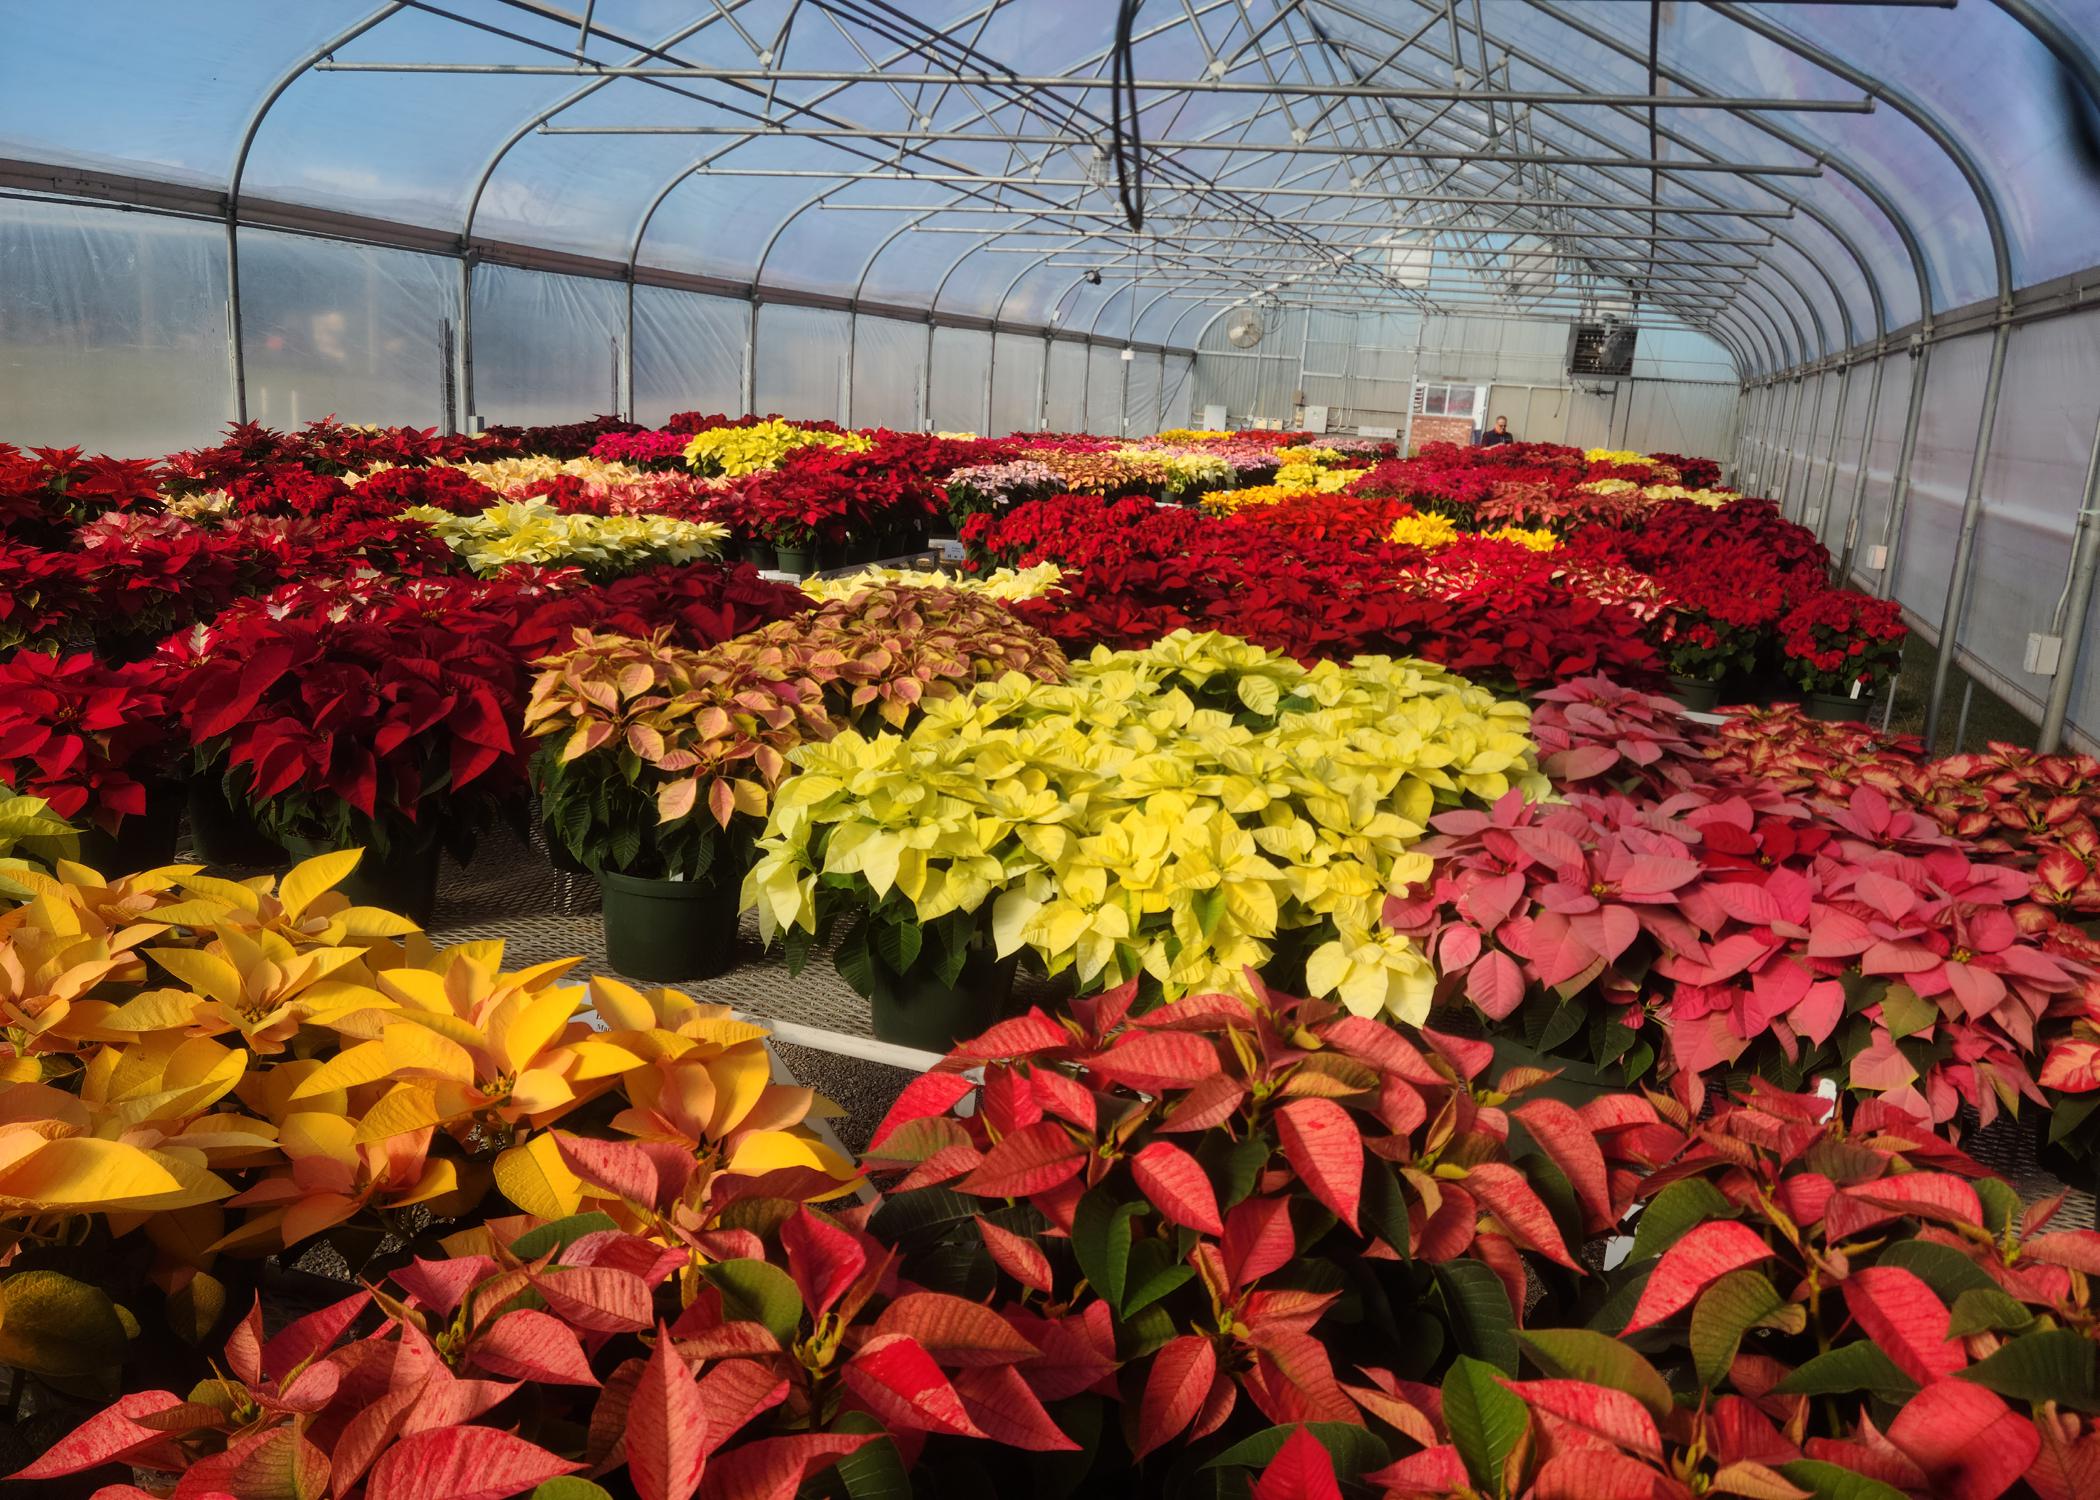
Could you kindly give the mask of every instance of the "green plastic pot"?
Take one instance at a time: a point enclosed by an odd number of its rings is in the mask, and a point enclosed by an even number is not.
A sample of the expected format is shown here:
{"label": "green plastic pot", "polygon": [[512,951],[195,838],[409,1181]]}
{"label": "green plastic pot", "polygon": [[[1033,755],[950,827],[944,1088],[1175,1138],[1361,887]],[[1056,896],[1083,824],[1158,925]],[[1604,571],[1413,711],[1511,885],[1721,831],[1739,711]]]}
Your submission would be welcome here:
{"label": "green plastic pot", "polygon": [[742,550],[743,559],[755,567],[767,571],[775,570],[779,564],[778,550],[771,541],[758,538],[745,540]]}
{"label": "green plastic pot", "polygon": [[997,960],[988,946],[974,946],[953,986],[941,984],[929,963],[916,964],[905,974],[893,974],[879,968],[871,1003],[873,1033],[879,1041],[945,1054],[959,1042],[979,1034],[1008,1013],[1018,955]]}
{"label": "green plastic pot", "polygon": [[811,570],[811,551],[807,548],[793,548],[780,544],[776,549],[776,559],[777,571],[794,575],[799,577],[808,575]]}
{"label": "green plastic pot", "polygon": [[[434,838],[418,843],[396,844],[383,859],[367,847],[354,870],[336,886],[356,905],[374,906],[406,916],[420,925],[427,925],[435,909],[442,851]],[[283,842],[286,853],[294,862],[333,852],[342,846],[331,840],[286,836]]]}
{"label": "green plastic pot", "polygon": [[220,776],[212,775],[195,778],[187,784],[186,807],[192,845],[199,859],[209,865],[256,868],[272,867],[284,862],[285,850],[260,831],[248,806],[229,801]]}
{"label": "green plastic pot", "polygon": [[616,972],[629,978],[658,981],[676,981],[711,978],[734,966],[738,923],[738,881],[675,881],[603,871],[598,873],[609,963]]}
{"label": "green plastic pot", "polygon": [[1834,694],[1811,692],[1804,696],[1804,712],[1809,719],[1827,722],[1867,722],[1873,699],[1865,695],[1856,699]]}
{"label": "green plastic pot", "polygon": [[1686,709],[1695,712],[1713,712],[1720,704],[1720,685],[1717,681],[1691,678],[1670,674],[1668,678],[1668,695]]}
{"label": "green plastic pot", "polygon": [[145,811],[125,816],[114,834],[92,824],[83,829],[79,837],[80,862],[108,877],[120,877],[174,863],[184,799],[181,785],[168,782],[147,784]]}

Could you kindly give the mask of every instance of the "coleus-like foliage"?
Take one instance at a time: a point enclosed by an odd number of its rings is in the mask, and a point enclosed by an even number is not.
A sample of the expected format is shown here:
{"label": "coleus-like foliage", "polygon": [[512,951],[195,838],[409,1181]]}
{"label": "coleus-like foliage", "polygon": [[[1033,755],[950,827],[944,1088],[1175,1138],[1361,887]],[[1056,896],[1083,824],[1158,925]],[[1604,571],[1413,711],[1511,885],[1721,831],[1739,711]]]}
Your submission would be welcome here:
{"label": "coleus-like foliage", "polygon": [[1570,1247],[1618,1219],[1647,1153],[1668,1154],[1678,1139],[1644,1099],[1621,1096],[1579,1108],[1534,1090],[1547,1076],[1519,1069],[1488,1082],[1489,1046],[1425,1031],[1419,1047],[1396,1027],[1254,985],[1254,999],[1201,994],[1137,1015],[1134,984],[1074,1003],[1060,1019],[1034,1009],[963,1044],[902,1094],[868,1147],[870,1169],[901,1174],[868,1229],[899,1247],[903,1274],[970,1296],[1007,1295],[1006,1321],[1045,1352],[1015,1366],[1023,1382],[1048,1403],[1092,1393],[1121,1397],[1122,1453],[1099,1459],[1113,1471],[1170,1444],[1196,1444],[1259,1424],[1383,1422],[1452,1347],[1514,1372],[1516,1310],[1527,1306],[1527,1277],[1565,1286],[1582,1276]]}

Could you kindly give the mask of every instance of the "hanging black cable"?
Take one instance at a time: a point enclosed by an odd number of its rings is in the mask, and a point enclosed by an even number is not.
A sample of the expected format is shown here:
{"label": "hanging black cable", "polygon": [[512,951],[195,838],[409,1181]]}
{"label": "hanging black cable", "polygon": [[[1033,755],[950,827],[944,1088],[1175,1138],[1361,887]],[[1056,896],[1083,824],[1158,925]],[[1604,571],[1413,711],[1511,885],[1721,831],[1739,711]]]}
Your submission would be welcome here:
{"label": "hanging black cable", "polygon": [[1138,116],[1132,37],[1135,17],[1142,0],[1120,0],[1112,60],[1111,152],[1116,171],[1118,192],[1130,230],[1139,231],[1143,223],[1143,147]]}

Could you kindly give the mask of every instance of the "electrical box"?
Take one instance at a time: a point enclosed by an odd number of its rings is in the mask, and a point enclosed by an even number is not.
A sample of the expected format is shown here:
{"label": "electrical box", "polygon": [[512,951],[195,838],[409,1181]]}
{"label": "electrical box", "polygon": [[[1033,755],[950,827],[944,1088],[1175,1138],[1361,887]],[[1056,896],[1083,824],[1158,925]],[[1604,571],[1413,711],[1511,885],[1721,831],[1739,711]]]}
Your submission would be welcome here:
{"label": "electrical box", "polygon": [[1821,523],[1823,511],[1821,505],[1808,507],[1804,515],[1802,524],[1813,529]]}
{"label": "electrical box", "polygon": [[2048,677],[2056,674],[2063,642],[2061,636],[2030,632],[2027,639],[2023,660],[2023,670],[2032,675]]}
{"label": "electrical box", "polygon": [[1868,548],[1865,566],[1869,571],[1880,571],[1886,567],[1888,550],[1886,546],[1877,544]]}

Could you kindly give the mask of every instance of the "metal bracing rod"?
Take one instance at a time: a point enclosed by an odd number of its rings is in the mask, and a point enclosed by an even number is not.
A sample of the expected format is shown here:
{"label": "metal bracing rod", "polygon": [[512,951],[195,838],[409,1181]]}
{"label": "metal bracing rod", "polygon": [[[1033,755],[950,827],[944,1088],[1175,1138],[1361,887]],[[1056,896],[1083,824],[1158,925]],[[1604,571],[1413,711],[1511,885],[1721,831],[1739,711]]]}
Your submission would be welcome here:
{"label": "metal bracing rod", "polygon": [[[905,182],[983,184],[1028,188],[1101,190],[1099,185],[1085,179],[1045,179],[1014,173],[837,172],[818,169],[742,168],[704,168],[688,175],[699,176]],[[1595,201],[1583,202],[1554,198],[1516,199],[1487,194],[1459,195],[1407,195],[1408,202],[1570,209],[1598,212],[1658,212],[1678,215],[1730,217],[1753,219],[1786,219],[1794,217],[1794,209],[1762,209],[1664,203]],[[1394,202],[1393,194],[1344,189],[1262,187],[1235,190],[1271,197]],[[1161,190],[1174,197],[1212,189],[1201,184],[1174,184]],[[917,211],[930,213],[944,211],[937,205],[922,205]]]}
{"label": "metal bracing rod", "polygon": [[[1239,247],[1224,251],[1197,250],[1195,245],[1235,245],[1228,240],[1190,242],[1176,261],[1192,256],[1216,260],[1230,267],[1242,266],[1257,274],[1274,274],[1279,270],[1338,272],[1360,268],[1354,257],[1345,254],[1321,255],[1297,251]],[[1057,249],[1037,247],[983,246],[979,254],[1038,256],[1045,265],[1082,269],[1110,262],[1128,262],[1142,258],[1166,268],[1152,248],[1111,244]],[[1674,269],[1637,274],[1641,286],[1729,289],[1743,284],[1742,276],[1723,274],[1687,274],[1695,263],[1657,262]],[[1504,266],[1433,262],[1404,273],[1409,278],[1418,272],[1457,272],[1481,280],[1512,276],[1550,276],[1553,285],[1561,285],[1562,274],[1540,270],[1518,272]],[[1634,263],[1611,257],[1569,257],[1580,262],[1580,269],[1566,274],[1569,281],[1579,275],[1628,278],[1636,273],[1616,268]],[[1620,300],[1630,295],[1615,288],[1604,294]],[[1054,257],[1084,257],[1077,260]]]}
{"label": "metal bracing rod", "polygon": [[[1828,371],[1820,369],[1804,379],[1812,379],[1814,384],[1814,402],[1808,406],[1806,427],[1800,434],[1800,458],[1802,473],[1801,513],[1805,518],[1808,497],[1813,481],[1814,444],[1828,382]],[[1787,497],[1791,501],[1793,475],[1790,461],[1786,485]]]}
{"label": "metal bracing rod", "polygon": [[[1675,257],[1645,257],[1580,250],[1503,250],[1486,252],[1493,258],[1487,266],[1452,266],[1488,274],[1497,269],[1496,261],[1523,260],[1567,261],[1610,266],[1656,266],[1675,270],[1725,271],[1758,269],[1764,263],[1753,260],[1712,260]],[[1186,247],[1218,245],[1247,246],[1247,237],[1243,235],[1176,235],[1170,240],[1146,240],[1137,244],[1114,243],[1096,246],[986,245],[982,252],[1012,255],[1090,254],[1105,250],[1152,254],[1171,254]],[[1319,246],[1263,245],[1246,248],[1243,253],[1268,259],[1315,260],[1332,266],[1367,253],[1394,250],[1417,250],[1448,257],[1459,252],[1435,245],[1403,246],[1381,240],[1366,242],[1330,241]],[[1073,231],[1059,236],[1052,231],[986,231],[960,227],[914,226],[912,233],[970,235],[986,238],[1028,237],[1033,234],[1073,241],[1119,241],[1131,238],[1128,230]],[[1730,284],[1742,278],[1721,276],[1704,279],[1713,284]],[[1689,279],[1665,274],[1658,280]]]}
{"label": "metal bracing rod", "polygon": [[[1683,244],[1749,247],[1769,246],[1777,242],[1771,237],[1701,235],[1664,231],[1659,232],[1519,226],[1485,228],[1456,223],[1437,224],[1387,221],[1375,218],[1293,218],[1289,222],[1298,227],[1321,227],[1400,232],[1491,233],[1517,238],[1625,240]],[[1027,207],[1019,204],[961,203],[955,205],[838,203],[826,201],[817,206],[823,211],[898,214],[985,215],[1026,219],[1099,220],[1123,223],[1126,217],[1119,211]],[[1155,214],[1147,210],[1148,227],[1155,219],[1162,224],[1194,224],[1236,222],[1228,214],[1168,211]],[[1052,233],[1025,229],[975,230],[957,227],[942,231],[994,234]]]}
{"label": "metal bracing rod", "polygon": [[1934,343],[1922,341],[1915,350],[1904,430],[1900,442],[1897,468],[1879,545],[1884,549],[1884,565],[1877,583],[1877,595],[1884,599],[1892,597],[1902,549],[1904,516],[1908,505],[1911,473]]}
{"label": "metal bracing rod", "polygon": [[[882,70],[848,70],[642,66],[466,63],[400,61],[322,61],[314,66],[323,71],[406,74],[658,78],[772,85],[798,83],[870,83],[901,87],[970,87],[1095,91],[1111,89],[1114,81],[1107,77],[938,72],[903,74]],[[1646,108],[1738,109],[1794,113],[1873,113],[1874,99],[1798,99],[1775,97],[1707,97],[1645,94],[1328,84],[1296,80],[1261,81],[1201,78],[1136,81],[1133,89],[1178,94],[1237,94],[1469,103],[1603,105]]]}
{"label": "metal bracing rod", "polygon": [[[1496,163],[1642,169],[1668,167],[1677,171],[1812,177],[1824,175],[1820,164],[1777,165],[1741,162],[1692,162],[1585,156],[1569,153],[1394,147],[1343,142],[1277,142],[1197,139],[1145,139],[1146,151],[1208,152],[1290,156],[1334,156],[1426,161],[1469,160]],[[988,134],[956,130],[867,127],[828,130],[766,125],[609,124],[605,125],[543,125],[536,132],[544,136],[730,136],[755,138],[906,140],[1003,146],[1040,145],[1069,149],[1098,147],[1095,138],[1045,133]]]}
{"label": "metal bracing rod", "polygon": [[2046,755],[2061,747],[2071,694],[2077,685],[2077,670],[2084,643],[2096,575],[2100,568],[2100,422],[2097,421],[2071,546],[2072,557],[2064,593],[2052,623],[2052,632],[2063,638],[2056,670],[2052,676],[2035,749]]}
{"label": "metal bracing rod", "polygon": [[1784,512],[1785,490],[1791,471],[1804,391],[1804,380],[1797,374],[1792,380],[1791,401],[1782,393],[1781,408],[1786,414],[1774,435],[1782,434],[1781,445],[1774,453],[1777,488],[1767,487],[1767,495],[1777,500]]}
{"label": "metal bracing rod", "polygon": [[2010,319],[2001,315],[1997,322],[1961,520],[1940,623],[1940,637],[1922,735],[1928,755],[1936,741],[1936,731],[1965,616],[1975,536],[1980,523],[1985,476],[2001,389],[2006,352],[2012,328]]}
{"label": "metal bracing rod", "polygon": [[1869,463],[1882,385],[1884,367],[1889,352],[1884,348],[1879,348],[1873,359],[1863,430],[1851,500],[1843,535],[1842,546],[1833,581],[1838,586],[1849,586],[1851,562],[1854,555],[1864,494],[1869,478]]}

